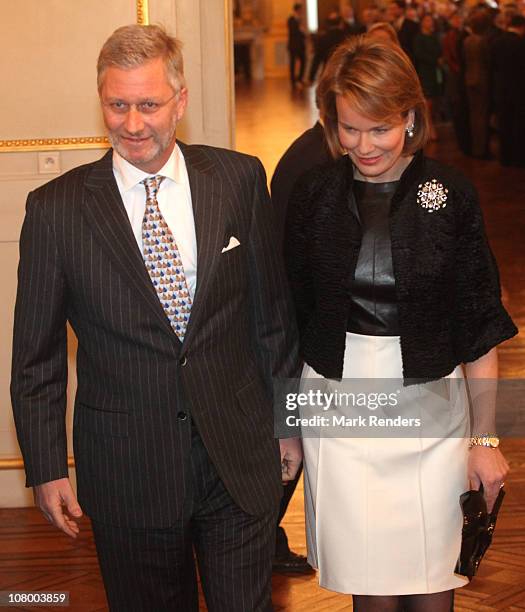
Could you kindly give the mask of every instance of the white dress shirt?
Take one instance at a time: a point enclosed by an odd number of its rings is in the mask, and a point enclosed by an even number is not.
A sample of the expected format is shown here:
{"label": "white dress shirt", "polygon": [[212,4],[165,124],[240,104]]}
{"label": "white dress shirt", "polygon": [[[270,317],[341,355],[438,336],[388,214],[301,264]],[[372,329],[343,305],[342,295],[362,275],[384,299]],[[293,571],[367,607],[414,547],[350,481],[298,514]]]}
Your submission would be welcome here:
{"label": "white dress shirt", "polygon": [[189,181],[185,161],[180,148],[176,145],[170,157],[164,166],[154,175],[146,173],[128,162],[114,150],[113,155],[113,172],[134,234],[141,253],[143,252],[142,243],[142,225],[146,203],[146,195],[145,186],[140,182],[151,176],[161,176],[165,177],[160,186],[157,197],[160,210],[175,239],[182,261],[189,291],[193,300],[197,281],[197,247],[193,211]]}

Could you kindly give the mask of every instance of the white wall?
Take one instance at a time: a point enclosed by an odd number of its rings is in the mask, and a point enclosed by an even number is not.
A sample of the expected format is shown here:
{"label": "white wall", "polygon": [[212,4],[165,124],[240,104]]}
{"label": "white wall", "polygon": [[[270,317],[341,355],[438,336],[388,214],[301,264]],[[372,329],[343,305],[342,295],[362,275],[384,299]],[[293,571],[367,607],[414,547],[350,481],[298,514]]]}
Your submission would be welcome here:
{"label": "white wall", "polygon": [[[11,86],[3,88],[0,98],[0,228],[0,286],[2,290],[0,305],[0,507],[15,507],[32,504],[32,495],[24,486],[23,469],[4,469],[20,456],[13,425],[9,393],[12,325],[18,255],[18,241],[27,193],[57,175],[39,173],[39,157],[57,148],[61,172],[99,158],[106,150],[97,143],[71,146],[71,139],[103,137],[104,133],[97,100],[95,64],[100,46],[116,27],[135,21],[147,4],[142,0],[18,0],[4,3],[0,25],[2,52],[0,56],[0,73]],[[231,0],[149,0],[149,22],[162,24],[184,42],[185,69],[190,95],[188,112],[178,134],[182,140],[231,147],[234,140],[234,102],[231,39]],[[71,372],[69,394],[71,400],[75,388],[74,365],[75,340],[71,336],[70,349]],[[47,140],[46,144],[37,145],[37,139]],[[71,410],[67,419],[71,425]]]}

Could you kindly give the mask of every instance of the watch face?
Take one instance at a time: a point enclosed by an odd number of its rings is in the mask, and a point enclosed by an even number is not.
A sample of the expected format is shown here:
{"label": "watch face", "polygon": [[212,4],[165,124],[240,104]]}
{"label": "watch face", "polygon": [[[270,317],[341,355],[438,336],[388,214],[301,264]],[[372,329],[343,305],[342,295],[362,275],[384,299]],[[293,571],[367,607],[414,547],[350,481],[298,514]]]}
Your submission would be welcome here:
{"label": "watch face", "polygon": [[499,445],[499,439],[496,437],[490,437],[489,440],[490,446],[493,448],[497,448]]}

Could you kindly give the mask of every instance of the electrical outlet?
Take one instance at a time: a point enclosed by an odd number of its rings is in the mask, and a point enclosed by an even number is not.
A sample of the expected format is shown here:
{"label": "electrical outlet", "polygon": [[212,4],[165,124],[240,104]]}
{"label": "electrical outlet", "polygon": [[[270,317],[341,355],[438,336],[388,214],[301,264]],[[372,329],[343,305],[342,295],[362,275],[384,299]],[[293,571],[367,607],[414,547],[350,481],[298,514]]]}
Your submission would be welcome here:
{"label": "electrical outlet", "polygon": [[40,174],[58,174],[61,172],[60,165],[60,152],[56,151],[50,152],[42,152],[38,153],[38,170]]}

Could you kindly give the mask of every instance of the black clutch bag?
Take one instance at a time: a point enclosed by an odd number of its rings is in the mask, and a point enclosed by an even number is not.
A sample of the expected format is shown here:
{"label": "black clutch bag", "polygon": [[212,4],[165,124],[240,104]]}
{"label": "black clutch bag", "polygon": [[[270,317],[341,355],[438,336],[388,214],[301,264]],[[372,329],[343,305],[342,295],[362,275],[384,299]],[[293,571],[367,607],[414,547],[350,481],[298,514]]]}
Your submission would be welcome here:
{"label": "black clutch bag", "polygon": [[472,490],[464,493],[460,496],[460,503],[463,513],[462,543],[460,556],[456,566],[455,573],[472,578],[476,573],[480,563],[492,540],[497,518],[505,493],[504,488],[500,489],[498,496],[490,513],[487,511],[487,507],[483,492],[482,485],[479,491]]}

